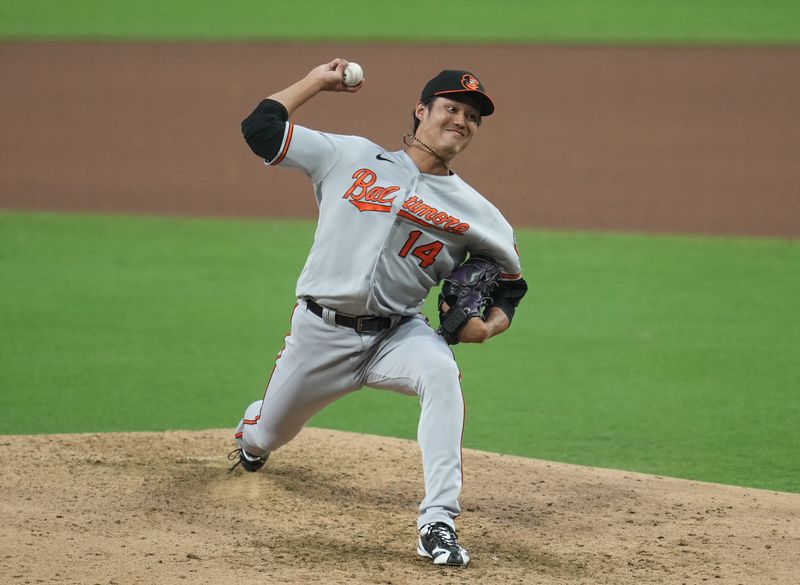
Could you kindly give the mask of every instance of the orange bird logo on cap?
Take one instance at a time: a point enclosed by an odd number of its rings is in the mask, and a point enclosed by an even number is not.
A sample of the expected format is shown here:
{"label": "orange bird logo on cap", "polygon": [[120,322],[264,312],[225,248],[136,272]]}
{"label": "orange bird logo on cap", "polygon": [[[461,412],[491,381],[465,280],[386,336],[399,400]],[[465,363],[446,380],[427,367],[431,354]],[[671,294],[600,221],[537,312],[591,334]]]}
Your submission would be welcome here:
{"label": "orange bird logo on cap", "polygon": [[474,90],[479,90],[480,84],[479,80],[473,76],[469,74],[464,74],[461,80],[462,86],[466,89],[476,91]]}

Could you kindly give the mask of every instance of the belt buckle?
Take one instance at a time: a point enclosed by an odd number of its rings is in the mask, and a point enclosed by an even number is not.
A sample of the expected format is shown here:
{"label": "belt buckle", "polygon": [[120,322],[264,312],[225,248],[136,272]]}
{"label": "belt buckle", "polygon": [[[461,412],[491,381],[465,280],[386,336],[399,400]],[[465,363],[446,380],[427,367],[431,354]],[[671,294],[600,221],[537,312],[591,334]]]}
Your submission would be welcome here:
{"label": "belt buckle", "polygon": [[371,326],[371,321],[375,319],[371,317],[361,316],[356,317],[355,328],[356,332],[360,333],[377,331],[377,322]]}

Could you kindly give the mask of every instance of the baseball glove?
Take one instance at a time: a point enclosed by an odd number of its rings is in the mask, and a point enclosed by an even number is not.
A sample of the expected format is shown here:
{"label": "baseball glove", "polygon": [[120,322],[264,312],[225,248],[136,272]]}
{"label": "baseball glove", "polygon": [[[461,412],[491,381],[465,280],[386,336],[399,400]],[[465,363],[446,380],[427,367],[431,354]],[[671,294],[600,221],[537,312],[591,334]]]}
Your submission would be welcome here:
{"label": "baseball glove", "polygon": [[[497,279],[500,273],[500,269],[491,259],[481,256],[473,256],[454,270],[449,276],[445,278],[439,296],[439,310],[440,326],[437,331],[449,344],[454,345],[458,343],[458,332],[468,320],[474,317],[484,318],[484,312],[491,302],[491,293],[497,284]],[[443,311],[443,302],[449,305],[448,312]]]}

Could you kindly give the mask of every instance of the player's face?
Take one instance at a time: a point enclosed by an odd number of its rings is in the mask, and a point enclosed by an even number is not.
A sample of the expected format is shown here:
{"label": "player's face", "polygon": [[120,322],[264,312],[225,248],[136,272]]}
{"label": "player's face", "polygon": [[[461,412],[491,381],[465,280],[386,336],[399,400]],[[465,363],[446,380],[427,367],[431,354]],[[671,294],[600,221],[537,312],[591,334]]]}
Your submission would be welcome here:
{"label": "player's face", "polygon": [[421,119],[416,136],[442,155],[451,158],[465,149],[473,137],[480,123],[480,111],[470,103],[439,97],[434,100],[429,110],[421,103],[417,105],[417,116]]}

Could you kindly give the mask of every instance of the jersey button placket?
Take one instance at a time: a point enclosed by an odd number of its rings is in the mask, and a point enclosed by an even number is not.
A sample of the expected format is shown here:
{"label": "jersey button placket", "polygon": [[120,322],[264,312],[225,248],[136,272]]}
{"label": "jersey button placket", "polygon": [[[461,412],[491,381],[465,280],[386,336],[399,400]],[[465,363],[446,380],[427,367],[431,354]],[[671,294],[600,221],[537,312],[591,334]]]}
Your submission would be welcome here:
{"label": "jersey button placket", "polygon": [[[401,228],[402,221],[398,214],[405,203],[415,191],[420,177],[418,174],[412,182],[411,187],[403,193],[403,198],[397,197],[392,203],[392,212],[393,220],[379,251],[376,258],[376,263],[380,262],[381,257],[388,253],[393,253],[393,251],[387,249],[388,243],[392,241],[392,238],[396,231]],[[371,282],[368,294],[367,306],[370,306],[373,296],[373,285]]]}

